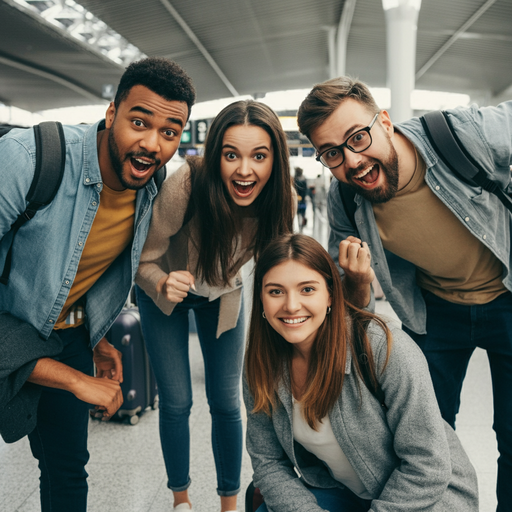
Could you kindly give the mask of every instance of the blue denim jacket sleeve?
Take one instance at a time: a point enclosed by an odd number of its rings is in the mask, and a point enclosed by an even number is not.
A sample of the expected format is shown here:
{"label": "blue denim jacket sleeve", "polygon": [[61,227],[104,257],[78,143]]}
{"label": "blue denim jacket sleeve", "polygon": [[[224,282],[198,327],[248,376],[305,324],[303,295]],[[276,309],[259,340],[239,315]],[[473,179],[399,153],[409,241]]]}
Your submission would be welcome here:
{"label": "blue denim jacket sleeve", "polygon": [[13,222],[17,219],[18,215],[24,211],[26,206],[26,202],[25,198],[32,181],[33,173],[27,173],[26,169],[33,169],[35,164],[35,153],[18,140],[5,137],[0,138],[0,155],[2,155],[2,161],[0,164],[0,193],[0,240],[8,233]]}
{"label": "blue denim jacket sleeve", "polygon": [[510,165],[512,165],[512,100],[493,107],[479,108],[475,105],[463,110],[453,110],[448,112],[459,137],[467,149],[489,175],[490,178],[501,183],[501,186],[505,189],[510,185],[511,181]]}

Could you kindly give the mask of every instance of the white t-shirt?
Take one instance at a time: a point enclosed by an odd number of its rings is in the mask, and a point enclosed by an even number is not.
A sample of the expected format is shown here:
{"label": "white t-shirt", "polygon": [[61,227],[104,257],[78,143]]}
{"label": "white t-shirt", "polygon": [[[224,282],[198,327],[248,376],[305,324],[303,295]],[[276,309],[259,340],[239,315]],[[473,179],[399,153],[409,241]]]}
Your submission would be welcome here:
{"label": "white t-shirt", "polygon": [[363,499],[372,499],[372,498],[355,472],[336,439],[328,416],[322,419],[318,431],[313,430],[306,422],[301,412],[302,407],[300,403],[293,399],[293,435],[294,439],[310,452],[325,463],[331,474],[334,479],[342,483],[358,496]]}

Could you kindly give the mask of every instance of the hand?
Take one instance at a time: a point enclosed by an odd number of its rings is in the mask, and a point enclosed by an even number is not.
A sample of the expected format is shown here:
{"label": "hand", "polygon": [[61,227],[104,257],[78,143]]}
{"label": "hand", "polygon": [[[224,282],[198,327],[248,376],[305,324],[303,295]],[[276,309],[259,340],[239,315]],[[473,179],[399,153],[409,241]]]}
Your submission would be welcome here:
{"label": "hand", "polygon": [[339,249],[339,264],[345,273],[345,278],[349,281],[351,286],[365,286],[370,285],[375,277],[374,271],[370,264],[371,262],[371,255],[367,243],[362,241],[358,238],[351,236],[340,242]]}
{"label": "hand", "polygon": [[168,276],[164,276],[158,283],[156,288],[157,292],[163,295],[165,299],[171,302],[176,303],[182,302],[183,300],[188,294],[190,288],[195,289],[195,280],[193,275],[188,271],[172,271]]}
{"label": "hand", "polygon": [[100,417],[105,421],[111,418],[123,403],[123,397],[119,381],[110,379],[106,376],[102,378],[89,376],[81,373],[79,380],[72,392],[79,399],[90,404],[95,405],[96,412],[95,416]]}
{"label": "hand", "polygon": [[93,351],[93,359],[97,369],[97,378],[104,378],[104,377],[123,383],[123,369],[121,360],[122,354],[112,345],[108,342],[106,338],[102,338],[95,347]]}

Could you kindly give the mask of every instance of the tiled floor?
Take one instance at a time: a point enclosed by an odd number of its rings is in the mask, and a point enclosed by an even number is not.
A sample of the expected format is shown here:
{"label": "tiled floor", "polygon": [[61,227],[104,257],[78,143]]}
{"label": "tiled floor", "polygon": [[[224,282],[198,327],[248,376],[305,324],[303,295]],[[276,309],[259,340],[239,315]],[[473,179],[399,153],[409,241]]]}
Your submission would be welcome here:
{"label": "tiled floor", "polygon": [[[172,493],[167,489],[163,459],[160,451],[158,431],[158,411],[148,410],[137,425],[132,426],[115,423],[90,422],[90,444],[91,459],[87,467],[89,474],[89,512],[163,512],[172,510]],[[491,384],[486,354],[478,349],[472,358],[463,391],[462,408],[457,421],[457,431],[478,473],[481,499],[480,512],[493,512],[496,508],[495,492],[497,451],[494,433],[491,429],[492,416]],[[191,420],[191,496],[196,512],[216,512],[220,509],[216,489],[215,471],[210,442],[210,418],[204,390],[204,379],[201,354],[196,335],[191,335],[190,345],[194,398]],[[38,482],[38,469],[31,456],[27,440],[23,439],[17,443],[6,445],[0,439],[0,512],[35,512],[39,510]],[[317,218],[317,223],[309,222],[305,232],[310,235],[314,224],[316,236],[325,241],[326,223]],[[248,455],[244,453],[242,477],[242,488],[246,488],[251,479],[251,470]],[[392,310],[385,301],[378,301],[379,312],[394,318]],[[239,500],[239,509],[243,511],[243,494]]]}

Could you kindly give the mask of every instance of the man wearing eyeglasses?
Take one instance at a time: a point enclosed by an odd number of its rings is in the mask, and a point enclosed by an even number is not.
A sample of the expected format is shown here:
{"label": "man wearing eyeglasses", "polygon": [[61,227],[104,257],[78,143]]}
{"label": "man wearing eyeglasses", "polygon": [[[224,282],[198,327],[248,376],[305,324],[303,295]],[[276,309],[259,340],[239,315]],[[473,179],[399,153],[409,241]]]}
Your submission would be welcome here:
{"label": "man wearing eyeglasses", "polygon": [[[303,102],[298,113],[299,130],[310,139],[317,151],[317,158],[335,176],[328,195],[328,213],[330,226],[329,253],[339,263],[347,296],[356,306],[373,308],[371,282],[376,275],[388,300],[402,322],[403,328],[418,344],[426,356],[442,416],[453,428],[460,403],[460,393],[470,357],[477,346],[487,350],[492,373],[494,397],[494,423],[500,454],[498,465],[498,512],[512,511],[512,337],[511,214],[495,196],[461,181],[443,163],[430,144],[420,121],[417,117],[394,126],[387,111],[379,109],[366,85],[342,76],[315,86]],[[510,184],[512,157],[512,101],[497,106],[479,109],[474,106],[449,111],[450,120],[464,146],[489,174],[504,185]]]}

